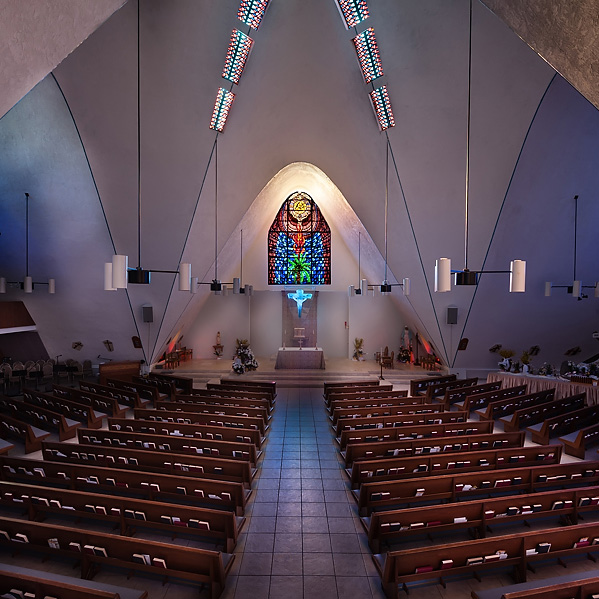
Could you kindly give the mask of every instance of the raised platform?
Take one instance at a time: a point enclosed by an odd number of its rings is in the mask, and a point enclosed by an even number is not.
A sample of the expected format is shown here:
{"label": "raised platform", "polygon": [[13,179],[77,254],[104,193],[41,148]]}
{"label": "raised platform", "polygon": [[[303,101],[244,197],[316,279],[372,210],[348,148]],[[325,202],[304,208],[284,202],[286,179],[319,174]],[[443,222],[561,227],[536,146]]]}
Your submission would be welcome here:
{"label": "raised platform", "polygon": [[313,347],[311,348],[279,348],[275,365],[275,369],[312,369],[310,370],[320,369],[325,370],[325,365],[324,354],[322,348]]}

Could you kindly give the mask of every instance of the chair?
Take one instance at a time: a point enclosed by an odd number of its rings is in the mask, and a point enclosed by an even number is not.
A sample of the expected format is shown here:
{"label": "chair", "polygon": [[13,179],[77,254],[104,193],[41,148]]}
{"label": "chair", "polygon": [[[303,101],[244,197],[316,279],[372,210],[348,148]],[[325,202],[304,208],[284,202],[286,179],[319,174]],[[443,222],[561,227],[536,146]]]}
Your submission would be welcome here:
{"label": "chair", "polygon": [[82,366],[83,374],[83,378],[87,377],[91,377],[93,375],[93,371],[92,364],[91,360],[88,359],[83,362]]}
{"label": "chair", "polygon": [[385,347],[385,351],[381,359],[383,367],[393,369],[394,367],[394,352],[392,351],[389,357],[388,352],[388,347]]}
{"label": "chair", "polygon": [[39,380],[43,377],[43,373],[34,362],[30,362],[34,365],[28,368],[27,367],[27,372],[25,377],[25,381],[27,385],[35,383],[35,389],[38,390]]}

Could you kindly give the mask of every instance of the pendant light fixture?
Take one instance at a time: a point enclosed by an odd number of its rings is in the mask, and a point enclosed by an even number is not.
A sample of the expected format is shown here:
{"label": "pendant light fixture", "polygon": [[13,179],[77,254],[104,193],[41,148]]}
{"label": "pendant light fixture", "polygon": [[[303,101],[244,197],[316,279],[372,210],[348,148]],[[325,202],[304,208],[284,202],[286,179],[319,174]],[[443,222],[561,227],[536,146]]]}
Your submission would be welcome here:
{"label": "pendant light fixture", "polygon": [[122,288],[127,288],[127,284],[149,284],[151,279],[151,273],[166,273],[179,275],[179,291],[191,291],[191,263],[181,263],[178,270],[143,269],[141,265],[141,145],[140,108],[140,6],[141,0],[138,0],[137,7],[137,244],[138,254],[137,267],[133,269],[129,268],[127,255],[118,254],[114,255],[111,262],[105,263],[104,272],[104,290],[111,291]]}
{"label": "pendant light fixture", "polygon": [[26,293],[32,293],[36,285],[48,285],[48,294],[55,294],[55,278],[49,278],[47,282],[34,282],[32,277],[29,273],[29,193],[25,193],[26,204],[25,227],[25,275],[22,281],[9,281],[4,277],[0,277],[0,294],[5,294],[7,290],[7,287],[12,287],[19,288]]}
{"label": "pendant light fixture", "polygon": [[575,194],[574,199],[575,204],[574,213],[574,237],[573,260],[573,283],[570,285],[554,285],[550,282],[545,282],[545,296],[551,296],[551,288],[565,288],[568,294],[570,294],[579,301],[588,298],[588,295],[583,292],[583,289],[594,289],[594,297],[599,299],[599,282],[597,282],[593,285],[583,285],[583,282],[577,278],[577,231],[578,209],[578,200],[579,196]]}
{"label": "pendant light fixture", "polygon": [[446,292],[451,291],[451,274],[455,275],[455,284],[459,286],[466,285],[478,285],[479,274],[487,274],[510,273],[509,292],[525,292],[525,282],[526,262],[522,260],[515,260],[511,261],[509,270],[485,271],[481,270],[475,271],[468,268],[469,217],[470,166],[470,143],[471,109],[472,56],[472,0],[470,0],[469,11],[469,34],[468,67],[467,121],[466,144],[465,193],[465,228],[464,251],[464,270],[451,270],[451,258],[439,258],[435,265],[435,283],[434,288],[435,292]]}

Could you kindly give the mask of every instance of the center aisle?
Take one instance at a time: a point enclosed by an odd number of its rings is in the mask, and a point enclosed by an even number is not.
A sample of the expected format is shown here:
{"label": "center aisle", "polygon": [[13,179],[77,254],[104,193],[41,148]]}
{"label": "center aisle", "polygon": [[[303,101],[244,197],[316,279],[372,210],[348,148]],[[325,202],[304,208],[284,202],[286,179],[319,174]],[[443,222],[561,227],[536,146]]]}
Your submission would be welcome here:
{"label": "center aisle", "polygon": [[254,492],[246,511],[248,522],[239,540],[235,563],[229,577],[223,599],[297,599],[317,597],[352,599],[384,599],[380,584],[380,579],[374,567],[365,534],[357,516],[356,504],[350,495],[323,398],[323,388],[283,388],[278,390],[277,401],[265,450],[254,485]]}

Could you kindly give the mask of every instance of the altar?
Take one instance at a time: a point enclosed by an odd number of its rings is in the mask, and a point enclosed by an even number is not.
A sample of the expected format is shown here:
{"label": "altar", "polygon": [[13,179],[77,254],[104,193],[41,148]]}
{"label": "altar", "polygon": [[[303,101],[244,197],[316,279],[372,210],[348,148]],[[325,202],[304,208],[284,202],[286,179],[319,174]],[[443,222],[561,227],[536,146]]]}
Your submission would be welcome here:
{"label": "altar", "polygon": [[275,365],[275,369],[325,369],[325,365],[324,354],[322,348],[315,347],[307,348],[300,348],[294,347],[292,348],[279,348]]}

